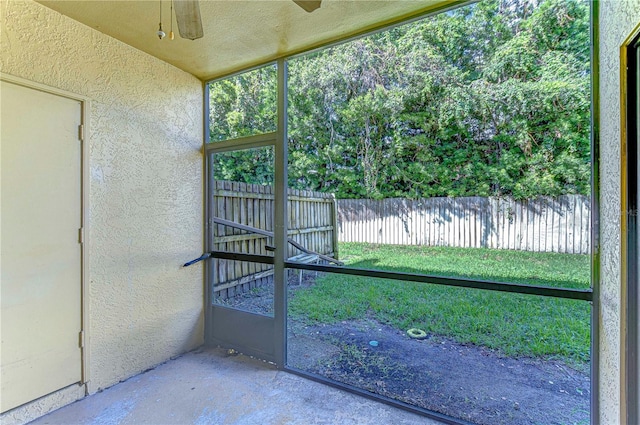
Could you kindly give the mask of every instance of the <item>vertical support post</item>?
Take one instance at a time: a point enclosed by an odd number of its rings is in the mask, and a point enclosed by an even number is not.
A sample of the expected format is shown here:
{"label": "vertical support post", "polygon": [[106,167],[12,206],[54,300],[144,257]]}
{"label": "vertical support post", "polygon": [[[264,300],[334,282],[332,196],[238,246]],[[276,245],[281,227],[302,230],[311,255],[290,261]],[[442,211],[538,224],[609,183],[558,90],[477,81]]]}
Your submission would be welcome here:
{"label": "vertical support post", "polygon": [[591,424],[596,425],[600,424],[600,392],[599,387],[600,379],[599,375],[600,369],[600,330],[599,326],[600,320],[600,252],[599,233],[600,229],[599,222],[599,199],[600,195],[599,186],[599,149],[600,135],[599,124],[600,120],[599,73],[599,0],[591,0],[590,5],[590,36],[591,84],[591,184],[591,227],[590,231],[591,245],[591,284],[593,292],[593,298],[591,308],[591,339],[590,350],[591,358],[590,373],[591,395],[590,412]]}
{"label": "vertical support post", "polygon": [[331,217],[332,221],[333,231],[333,257],[337,260],[339,260],[338,243],[339,239],[338,230],[338,222],[337,218],[338,214],[338,206],[335,194],[331,194],[332,203],[332,207],[333,217]]}
{"label": "vertical support post", "polygon": [[622,213],[621,230],[622,287],[621,291],[622,307],[620,320],[622,329],[621,342],[621,423],[637,423],[640,418],[638,404],[640,397],[638,380],[639,374],[639,344],[638,307],[640,303],[640,293],[638,285],[639,244],[638,235],[639,231],[638,208],[639,187],[638,160],[640,156],[638,145],[639,132],[637,121],[640,111],[640,53],[640,31],[635,30],[634,39],[626,41],[621,52],[622,73],[621,78],[623,94],[622,99],[622,120],[623,131],[621,151],[621,209]]}
{"label": "vertical support post", "polygon": [[634,45],[636,57],[635,76],[635,109],[636,117],[633,119],[635,126],[634,142],[636,155],[634,173],[635,173],[635,182],[633,183],[635,196],[635,203],[632,213],[634,219],[635,235],[634,233],[635,245],[630,257],[630,264],[632,267],[631,282],[635,282],[634,289],[635,294],[633,307],[634,315],[629,323],[633,323],[633,329],[634,363],[631,379],[633,379],[634,385],[630,402],[634,407],[632,414],[631,419],[637,423],[640,419],[640,316],[639,312],[640,308],[640,221],[639,217],[640,211],[640,173],[639,169],[640,159],[640,128],[637,121],[640,117],[640,35],[636,40],[636,44]]}
{"label": "vertical support post", "polygon": [[275,185],[274,208],[274,240],[276,248],[274,255],[274,320],[275,324],[274,341],[275,350],[274,354],[277,366],[283,369],[286,365],[286,325],[287,304],[286,295],[287,285],[284,264],[288,252],[287,239],[288,230],[287,225],[287,163],[287,63],[285,59],[278,59],[277,64],[277,138],[275,146]]}
{"label": "vertical support post", "polygon": [[[203,109],[204,113],[203,120],[203,146],[202,150],[203,156],[203,198],[204,202],[203,209],[204,220],[203,221],[204,243],[203,252],[208,252],[213,249],[212,238],[211,216],[212,212],[211,205],[212,199],[209,198],[210,185],[212,181],[211,176],[212,171],[210,161],[210,156],[206,151],[206,145],[209,141],[210,129],[209,115],[210,101],[209,83],[203,83]],[[212,316],[210,308],[212,301],[213,290],[212,285],[213,263],[210,261],[206,261],[203,266],[204,282],[203,287],[205,311],[205,325],[204,334],[205,344],[210,343],[212,332]]]}

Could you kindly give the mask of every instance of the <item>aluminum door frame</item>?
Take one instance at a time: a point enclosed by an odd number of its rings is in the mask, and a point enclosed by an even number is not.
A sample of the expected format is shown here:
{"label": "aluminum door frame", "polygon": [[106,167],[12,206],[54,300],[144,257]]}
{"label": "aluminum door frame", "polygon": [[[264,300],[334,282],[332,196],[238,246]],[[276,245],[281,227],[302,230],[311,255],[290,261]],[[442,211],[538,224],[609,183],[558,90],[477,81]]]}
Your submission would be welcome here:
{"label": "aluminum door frame", "polygon": [[640,221],[639,217],[640,179],[639,169],[640,149],[638,142],[640,138],[640,127],[637,122],[640,111],[640,25],[638,25],[623,44],[621,50],[621,91],[622,95],[621,126],[623,131],[621,139],[621,211],[622,215],[621,226],[621,271],[622,280],[621,295],[621,320],[623,327],[621,334],[621,398],[622,404],[620,421],[627,423],[637,423],[640,418],[640,332],[638,307],[640,307],[639,265],[640,259]]}
{"label": "aluminum door frame", "polygon": [[[205,251],[209,253],[213,249],[211,245],[213,226],[210,190],[209,183],[213,180],[211,159],[211,154],[271,146],[274,147],[274,204],[273,217],[275,250],[273,259],[274,269],[274,316],[270,317],[254,313],[217,306],[213,303],[212,266],[208,260],[205,267],[205,343],[210,346],[224,347],[274,363],[280,368],[285,367],[286,351],[286,288],[285,261],[287,253],[287,124],[287,64],[285,59],[279,59],[277,63],[277,130],[274,132],[219,142],[206,143],[204,148],[205,186]],[[205,85],[205,116],[208,117],[209,99],[207,85]],[[205,135],[209,134],[209,122],[205,119]],[[242,253],[237,257],[242,259]]]}

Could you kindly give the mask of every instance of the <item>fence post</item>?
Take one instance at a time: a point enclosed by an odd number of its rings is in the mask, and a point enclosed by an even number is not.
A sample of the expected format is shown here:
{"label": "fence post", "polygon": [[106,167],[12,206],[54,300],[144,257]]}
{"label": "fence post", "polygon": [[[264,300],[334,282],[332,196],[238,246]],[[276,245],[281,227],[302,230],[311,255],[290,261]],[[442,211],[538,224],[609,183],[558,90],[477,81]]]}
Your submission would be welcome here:
{"label": "fence post", "polygon": [[331,203],[333,211],[332,217],[333,233],[333,257],[337,260],[339,260],[338,245],[339,238],[338,231],[338,220],[337,222],[338,208],[337,201],[334,193],[331,194],[332,203]]}

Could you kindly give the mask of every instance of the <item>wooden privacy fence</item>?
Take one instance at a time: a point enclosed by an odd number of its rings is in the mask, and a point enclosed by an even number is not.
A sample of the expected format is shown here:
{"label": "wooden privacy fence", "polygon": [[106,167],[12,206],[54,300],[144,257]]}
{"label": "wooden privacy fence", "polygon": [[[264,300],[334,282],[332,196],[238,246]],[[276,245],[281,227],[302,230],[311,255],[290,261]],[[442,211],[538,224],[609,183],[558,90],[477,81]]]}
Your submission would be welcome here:
{"label": "wooden privacy fence", "polygon": [[579,195],[566,195],[555,198],[545,197],[521,201],[505,198],[466,197],[460,198],[435,198],[415,200],[399,199],[369,200],[338,199],[339,242],[364,242],[386,244],[467,247],[479,247],[546,252],[575,253],[585,254],[590,252],[590,198]]}
{"label": "wooden privacy fence", "polygon": [[[333,257],[337,255],[336,206],[335,198],[332,194],[289,189],[288,194],[288,237],[311,251]],[[272,186],[255,185],[226,181],[215,181],[210,209],[210,214],[217,219],[223,219],[269,232],[273,232],[273,217],[274,195]],[[273,269],[271,265],[219,259],[213,259],[213,276],[215,296],[224,299],[260,286],[272,279]],[[273,238],[234,227],[212,223],[212,239],[209,244],[215,250],[258,255],[273,255],[266,247],[274,245]],[[287,258],[301,254],[300,250],[288,243]]]}

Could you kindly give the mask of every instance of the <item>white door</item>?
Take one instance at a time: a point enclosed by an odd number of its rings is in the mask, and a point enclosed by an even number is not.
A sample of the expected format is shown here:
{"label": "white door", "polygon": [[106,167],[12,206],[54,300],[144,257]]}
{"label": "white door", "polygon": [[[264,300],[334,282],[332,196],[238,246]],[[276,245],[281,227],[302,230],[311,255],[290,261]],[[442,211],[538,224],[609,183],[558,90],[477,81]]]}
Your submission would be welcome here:
{"label": "white door", "polygon": [[78,240],[81,223],[81,160],[82,146],[78,129],[81,122],[81,102],[3,81],[0,86],[1,204],[1,359],[1,408],[3,412],[70,385],[81,381],[81,349],[78,341],[81,328],[81,245]]}

